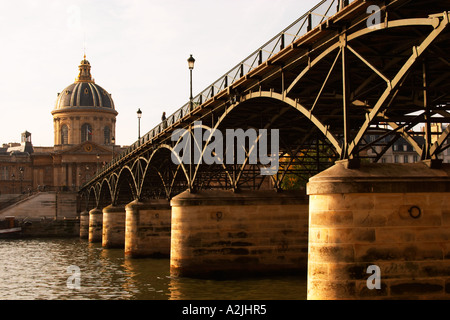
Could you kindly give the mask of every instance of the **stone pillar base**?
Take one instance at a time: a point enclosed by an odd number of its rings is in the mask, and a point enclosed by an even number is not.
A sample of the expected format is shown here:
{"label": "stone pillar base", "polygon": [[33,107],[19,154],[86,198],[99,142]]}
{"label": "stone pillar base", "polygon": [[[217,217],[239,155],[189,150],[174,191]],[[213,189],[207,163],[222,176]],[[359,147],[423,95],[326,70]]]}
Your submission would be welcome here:
{"label": "stone pillar base", "polygon": [[97,209],[92,209],[89,213],[89,242],[94,243],[102,242],[103,220],[103,214],[102,210],[95,208]]}
{"label": "stone pillar base", "polygon": [[125,252],[125,257],[136,258],[150,257],[157,258],[168,258],[170,254],[171,220],[171,210],[168,200],[150,200],[152,201],[142,203],[135,200],[126,206]]}
{"label": "stone pillar base", "polygon": [[171,275],[201,278],[232,278],[244,276],[294,274],[306,273],[307,263],[308,216],[308,201],[305,194],[284,192],[264,191],[234,193],[230,191],[203,191],[194,194],[184,192],[171,200],[172,210]]}
{"label": "stone pillar base", "polygon": [[105,248],[124,248],[125,240],[125,206],[114,206],[110,205],[110,206],[103,208],[103,227],[102,246]]}
{"label": "stone pillar base", "polygon": [[360,168],[346,169],[344,163],[339,163],[310,179],[307,190],[310,198],[309,254],[308,267],[308,299],[450,299],[450,165],[443,165],[441,169],[432,169],[423,163],[409,164],[362,164]]}
{"label": "stone pillar base", "polygon": [[80,213],[80,238],[88,240],[89,236],[89,212],[85,211],[84,211]]}

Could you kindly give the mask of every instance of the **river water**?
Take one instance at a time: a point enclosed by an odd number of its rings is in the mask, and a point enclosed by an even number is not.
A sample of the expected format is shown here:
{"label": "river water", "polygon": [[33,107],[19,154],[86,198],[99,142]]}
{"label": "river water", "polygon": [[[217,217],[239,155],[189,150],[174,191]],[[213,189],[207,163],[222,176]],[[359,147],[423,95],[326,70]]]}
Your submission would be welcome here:
{"label": "river water", "polygon": [[0,240],[0,300],[306,300],[306,276],[275,277],[252,279],[226,280],[217,281],[186,278],[172,278],[170,274],[169,259],[126,259],[122,249],[103,249],[100,244],[92,244],[85,240],[76,239],[28,239]]}

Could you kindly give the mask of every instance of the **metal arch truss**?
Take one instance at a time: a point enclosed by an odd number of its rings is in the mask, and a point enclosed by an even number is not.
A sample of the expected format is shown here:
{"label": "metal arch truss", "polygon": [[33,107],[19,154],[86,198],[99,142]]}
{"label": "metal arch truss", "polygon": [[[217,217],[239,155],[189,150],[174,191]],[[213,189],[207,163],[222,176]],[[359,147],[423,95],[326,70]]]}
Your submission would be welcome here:
{"label": "metal arch truss", "polygon": [[[436,121],[442,123],[450,122],[448,110],[448,105],[443,106],[428,98],[428,92],[430,84],[427,80],[427,55],[431,52],[430,48],[443,33],[448,30],[449,16],[447,12],[426,18],[404,19],[387,22],[354,32],[345,29],[338,34],[339,39],[313,59],[307,56],[307,63],[291,83],[281,93],[269,92],[259,92],[263,96],[270,96],[285,102],[297,109],[313,122],[332,144],[342,159],[346,159],[358,156],[359,152],[367,148],[367,144],[358,148],[370,127],[381,123],[386,124],[392,128],[392,132],[398,132],[411,144],[422,159],[436,158],[443,149],[449,135],[449,127],[446,128],[434,144],[431,136],[432,132],[430,125]],[[402,58],[395,58],[386,64],[384,69],[388,70],[391,76],[385,75],[386,71],[375,66],[360,54],[356,46],[359,39],[372,34],[389,31],[392,29],[413,26],[430,26],[431,32],[419,34],[424,39],[419,43],[403,49],[399,56],[409,55],[405,61],[393,63]],[[390,110],[395,110],[396,98],[417,64],[422,71],[423,83],[423,102],[413,101],[414,106],[422,106],[423,115],[417,116],[400,115],[400,121],[392,121],[389,115]],[[340,111],[342,115],[341,119],[342,125],[333,130],[327,122],[327,115],[322,117],[314,115],[314,109],[318,107],[327,84],[335,73],[341,71],[342,97],[341,108],[337,108],[333,111]],[[327,72],[323,73],[324,79],[317,94],[314,98],[314,102],[308,106],[301,103],[302,99],[294,96],[293,92],[298,85],[312,73],[315,66],[321,63],[331,55],[333,63]],[[351,78],[349,57],[350,53],[373,72],[369,77],[352,91],[350,86]],[[373,90],[368,87],[372,80],[377,77],[383,82],[379,96],[375,100],[372,96],[362,102],[358,97],[363,90]],[[413,126],[425,122],[425,144],[422,146],[417,143],[410,131]],[[357,126],[353,126],[351,110],[358,106],[364,120]],[[449,62],[443,57],[438,57],[444,60],[447,71],[442,70],[444,74],[439,81],[449,80]],[[336,71],[336,64],[341,59],[340,70]],[[396,71],[390,70],[396,63]],[[439,114],[441,119],[431,118]],[[441,100],[446,104],[450,100]],[[411,111],[421,112],[417,108]],[[373,103],[367,102],[371,98]],[[352,136],[351,131],[356,132]]]}
{"label": "metal arch truss", "polygon": [[[276,189],[282,189],[282,183],[285,177],[295,175],[300,182],[305,184],[308,178],[325,169],[337,159],[337,155],[330,144],[320,136],[316,134],[311,138],[312,132],[293,150],[288,142],[281,140],[281,149],[286,151],[280,154],[279,161],[280,168],[276,174],[269,176],[260,176],[261,164],[249,164],[250,150],[246,148],[244,164],[224,164],[226,163],[208,165],[200,163],[194,164],[174,164],[170,155],[178,156],[171,145],[163,144],[150,151],[133,159],[130,163],[124,166],[117,172],[113,172],[84,190],[86,204],[90,201],[90,207],[103,207],[109,204],[116,205],[124,205],[134,200],[143,200],[155,198],[163,198],[170,199],[175,195],[188,189],[192,191],[207,189],[230,189],[234,190],[249,189],[258,190],[263,183],[270,181],[272,187]],[[202,147],[201,154],[203,156],[211,142],[209,139]],[[226,119],[226,114],[238,105],[233,105],[226,109],[222,119]],[[218,130],[219,120],[215,129],[202,125],[203,132],[207,130]]]}
{"label": "metal arch truss", "polygon": [[[449,146],[450,126],[433,126],[450,123],[450,48],[449,15],[443,3],[437,0],[412,2],[406,0],[370,1],[355,0],[334,15],[298,37],[288,46],[283,44],[281,49],[238,78],[219,91],[212,91],[211,95],[182,109],[167,123],[162,124],[131,146],[126,152],[109,164],[81,190],[90,204],[94,196],[97,206],[106,196],[114,205],[154,197],[170,198],[182,191],[217,188],[238,190],[245,188],[257,189],[270,180],[271,187],[285,189],[286,180],[294,175],[305,180],[324,169],[338,159],[367,158],[377,162],[400,136],[410,143],[423,160],[435,159]],[[195,121],[202,121],[202,130],[224,130],[228,128],[280,128],[280,163],[278,173],[268,177],[259,175],[260,166],[249,163],[249,149],[243,164],[175,164],[171,159],[175,144],[170,138],[175,129],[183,129],[192,134]],[[368,25],[367,8],[374,4],[379,6],[379,24]],[[372,133],[377,134],[375,139],[366,139]],[[206,145],[200,148],[203,155],[210,140]],[[422,131],[414,130],[423,125]]]}

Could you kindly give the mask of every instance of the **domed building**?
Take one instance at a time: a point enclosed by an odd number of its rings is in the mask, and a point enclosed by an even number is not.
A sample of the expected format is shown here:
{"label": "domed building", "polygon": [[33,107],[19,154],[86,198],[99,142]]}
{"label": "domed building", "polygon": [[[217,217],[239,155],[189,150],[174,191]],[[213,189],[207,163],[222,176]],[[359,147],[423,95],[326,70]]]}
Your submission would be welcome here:
{"label": "domed building", "polygon": [[79,74],[75,82],[64,89],[58,96],[54,110],[52,112],[54,123],[54,140],[55,148],[59,149],[87,142],[93,142],[99,145],[108,146],[112,146],[112,139],[115,135],[115,128],[117,112],[110,94],[93,80],[91,74],[91,66],[84,56],[79,67]]}
{"label": "domed building", "polygon": [[69,191],[76,192],[78,188],[91,179],[103,165],[110,161],[114,155],[119,153],[124,149],[115,145],[116,118],[118,114],[115,107],[111,94],[95,82],[91,74],[91,66],[85,55],[79,66],[79,73],[74,82],[58,93],[54,108],[51,112],[53,117],[54,145],[49,147],[32,146],[31,141],[31,133],[25,132],[22,136],[22,143],[16,143],[4,144],[0,151],[0,195],[26,193],[38,190],[55,191]]}

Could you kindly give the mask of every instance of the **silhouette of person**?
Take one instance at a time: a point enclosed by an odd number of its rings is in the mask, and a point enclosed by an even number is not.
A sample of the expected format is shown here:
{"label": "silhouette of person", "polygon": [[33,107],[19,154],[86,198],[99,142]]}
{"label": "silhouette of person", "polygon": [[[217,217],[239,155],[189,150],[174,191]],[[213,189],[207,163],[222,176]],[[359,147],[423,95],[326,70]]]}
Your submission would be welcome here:
{"label": "silhouette of person", "polygon": [[166,116],[164,111],[161,118],[163,125],[163,129],[165,129],[167,127]]}

